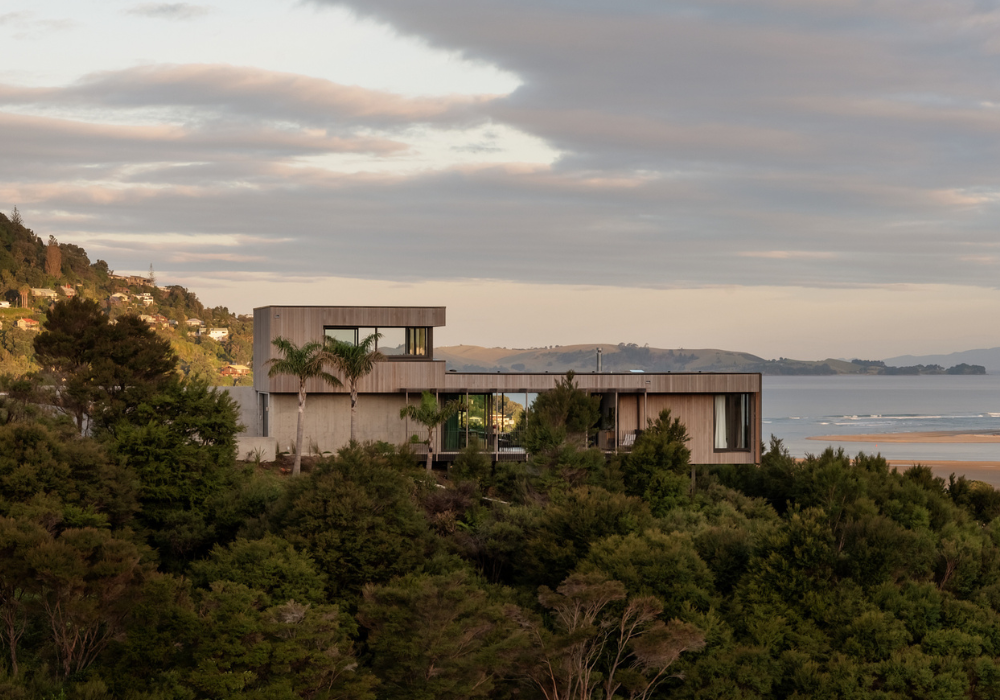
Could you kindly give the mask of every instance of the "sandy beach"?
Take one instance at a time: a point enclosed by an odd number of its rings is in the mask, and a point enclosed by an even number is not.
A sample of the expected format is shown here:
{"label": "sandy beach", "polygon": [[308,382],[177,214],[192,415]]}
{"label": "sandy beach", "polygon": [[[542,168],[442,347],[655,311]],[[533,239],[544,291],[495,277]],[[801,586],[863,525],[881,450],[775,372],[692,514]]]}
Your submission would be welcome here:
{"label": "sandy beach", "polygon": [[[1000,443],[1000,433],[990,432],[971,433],[966,431],[926,431],[920,432],[844,435],[809,436],[808,440],[821,441],[830,443],[843,442],[886,444],[925,443],[955,444],[970,443]],[[935,475],[946,479],[952,474],[964,476],[968,479],[986,482],[995,487],[1000,487],[1000,457],[996,460],[948,460],[888,459],[889,465],[903,472],[917,463],[931,468]]]}
{"label": "sandy beach", "polygon": [[925,432],[912,432],[869,434],[812,436],[805,438],[809,440],[832,442],[895,443],[1000,443],[1000,433],[996,432],[974,433],[963,431],[927,431]]}

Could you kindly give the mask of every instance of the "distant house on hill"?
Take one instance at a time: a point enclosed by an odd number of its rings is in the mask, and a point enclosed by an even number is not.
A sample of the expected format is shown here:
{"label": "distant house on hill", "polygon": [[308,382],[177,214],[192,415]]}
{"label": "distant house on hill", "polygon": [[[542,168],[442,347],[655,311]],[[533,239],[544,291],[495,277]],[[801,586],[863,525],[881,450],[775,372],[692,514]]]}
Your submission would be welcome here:
{"label": "distant house on hill", "polygon": [[188,318],[186,321],[186,325],[189,327],[200,327],[204,325],[200,319],[194,318]]}
{"label": "distant house on hill", "polygon": [[241,377],[249,375],[250,369],[248,366],[236,364],[230,364],[220,370],[220,375],[226,377]]}
{"label": "distant house on hill", "polygon": [[8,301],[0,301],[0,308],[11,308],[11,303]]}
{"label": "distant house on hill", "polygon": [[33,297],[50,298],[57,298],[58,294],[55,290],[42,288],[32,288],[31,293]]}
{"label": "distant house on hill", "polygon": [[40,325],[37,320],[29,318],[20,318],[16,323],[17,327],[22,330],[31,331],[39,331]]}
{"label": "distant house on hill", "polygon": [[76,294],[76,290],[72,286],[68,285],[65,285],[57,287],[58,291],[68,298],[73,298]]}
{"label": "distant house on hill", "polygon": [[118,292],[109,296],[108,300],[108,304],[112,306],[117,306],[126,304],[128,301],[128,295],[123,293]]}
{"label": "distant house on hill", "polygon": [[149,292],[134,295],[135,300],[139,303],[141,303],[145,306],[149,306],[154,303],[154,299]]}
{"label": "distant house on hill", "polygon": [[134,275],[120,275],[112,273],[108,275],[110,279],[122,282],[129,285],[154,286],[148,278]]}
{"label": "distant house on hill", "polygon": [[207,335],[212,339],[216,341],[221,341],[228,337],[229,333],[228,328],[199,328],[199,336]]}
{"label": "distant house on hill", "polygon": [[156,324],[156,320],[155,316],[151,315],[144,314],[140,314],[139,319],[145,322],[149,325],[152,326]]}

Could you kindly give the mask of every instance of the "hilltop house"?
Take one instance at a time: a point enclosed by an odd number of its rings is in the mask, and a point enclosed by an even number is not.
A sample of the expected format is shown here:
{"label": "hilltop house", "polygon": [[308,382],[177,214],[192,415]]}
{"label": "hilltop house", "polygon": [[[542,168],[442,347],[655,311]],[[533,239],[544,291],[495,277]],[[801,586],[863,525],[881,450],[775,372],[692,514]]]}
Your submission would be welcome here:
{"label": "hilltop house", "polygon": [[198,334],[200,336],[206,335],[216,341],[221,341],[225,339],[229,336],[229,332],[228,328],[208,328],[200,327]]}
{"label": "hilltop house", "polygon": [[[288,375],[269,378],[265,362],[280,355],[271,342],[280,336],[298,345],[331,337],[352,344],[378,331],[378,349],[388,358],[360,383],[359,438],[401,444],[420,432],[419,427],[399,418],[400,407],[419,402],[422,391],[430,391],[442,402],[461,398],[468,407],[437,431],[435,453],[443,460],[452,459],[475,436],[495,461],[527,458],[514,416],[529,410],[537,394],[552,389],[564,375],[556,373],[473,373],[446,371],[445,362],[433,359],[434,330],[445,325],[445,307],[402,307],[272,306],[254,309],[254,393],[241,398],[249,436],[273,437],[283,450],[295,442],[298,380]],[[602,422],[595,444],[608,452],[628,451],[643,428],[666,408],[687,427],[694,464],[758,464],[761,456],[761,374],[752,373],[593,373],[576,374],[578,388],[600,398]],[[350,404],[348,391],[315,378],[307,381],[308,400],[305,415],[305,444],[316,444],[321,451],[335,451],[348,443],[350,431]]]}
{"label": "hilltop house", "polygon": [[30,318],[22,318],[17,320],[16,325],[19,329],[29,331],[39,331],[40,325],[37,320]]}
{"label": "hilltop house", "polygon": [[250,371],[250,367],[238,364],[229,364],[221,369],[219,373],[224,377],[240,377],[247,376]]}
{"label": "hilltop house", "polygon": [[31,288],[31,293],[33,297],[48,298],[57,298],[58,294],[55,290],[42,288]]}
{"label": "hilltop house", "polygon": [[58,286],[58,291],[68,298],[73,298],[76,294],[76,290],[72,286],[68,285]]}
{"label": "hilltop house", "polygon": [[204,325],[199,319],[195,318],[188,318],[186,321],[186,325],[190,328],[200,327]]}

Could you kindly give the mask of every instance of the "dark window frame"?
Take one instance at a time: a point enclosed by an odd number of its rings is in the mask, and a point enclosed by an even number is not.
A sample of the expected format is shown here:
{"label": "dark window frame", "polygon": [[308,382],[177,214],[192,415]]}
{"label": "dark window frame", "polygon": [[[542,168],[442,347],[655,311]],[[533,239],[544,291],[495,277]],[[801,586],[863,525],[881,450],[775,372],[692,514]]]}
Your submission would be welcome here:
{"label": "dark window frame", "polygon": [[[752,393],[744,392],[712,394],[712,403],[713,429],[711,436],[713,444],[713,452],[717,454],[724,453],[748,453],[752,451],[755,402]],[[715,400],[716,396],[725,396],[727,400],[727,424],[729,420],[729,404],[728,399],[742,397],[745,402],[745,411],[743,415],[745,447],[721,448],[715,446],[715,438],[718,425],[718,419],[715,407]],[[727,444],[729,431],[727,426]]]}

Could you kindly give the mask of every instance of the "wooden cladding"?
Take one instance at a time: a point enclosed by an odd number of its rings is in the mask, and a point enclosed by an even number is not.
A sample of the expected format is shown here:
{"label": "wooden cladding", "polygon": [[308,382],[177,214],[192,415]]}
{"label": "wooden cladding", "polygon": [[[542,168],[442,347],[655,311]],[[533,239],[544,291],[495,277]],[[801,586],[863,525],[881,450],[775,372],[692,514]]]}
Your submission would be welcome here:
{"label": "wooden cladding", "polygon": [[[367,393],[392,393],[405,391],[416,392],[427,390],[445,393],[537,393],[553,389],[564,376],[557,374],[483,374],[446,372],[444,361],[387,361],[378,364],[372,374],[362,380],[359,385],[359,391]],[[577,375],[575,380],[580,389],[591,393],[652,394],[690,394],[757,393],[761,391],[761,374],[704,374],[623,374]],[[298,391],[298,379],[282,375],[268,380],[264,370],[255,375],[255,384],[259,390],[279,393]],[[311,393],[342,393],[345,389],[331,387],[319,378],[307,381],[307,391]]]}
{"label": "wooden cladding", "polygon": [[254,317],[268,315],[271,326],[271,339],[280,336],[299,344],[313,340],[322,340],[324,327],[440,327],[445,325],[445,307],[387,307],[271,306],[254,309]]}
{"label": "wooden cladding", "polygon": [[[442,385],[445,372],[445,361],[423,362],[412,361],[404,362],[383,361],[377,364],[372,373],[359,381],[358,387],[360,393],[397,393],[407,390],[414,391],[429,390],[434,391]],[[265,390],[273,393],[298,392],[298,378],[290,376],[282,375],[270,379],[270,388]],[[346,393],[349,387],[332,387],[320,378],[307,379],[306,387],[307,393]]]}

